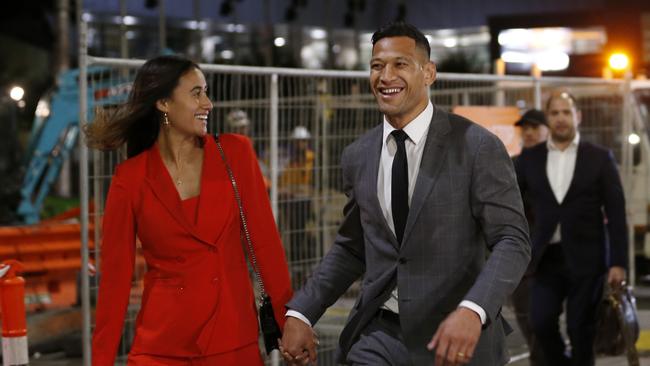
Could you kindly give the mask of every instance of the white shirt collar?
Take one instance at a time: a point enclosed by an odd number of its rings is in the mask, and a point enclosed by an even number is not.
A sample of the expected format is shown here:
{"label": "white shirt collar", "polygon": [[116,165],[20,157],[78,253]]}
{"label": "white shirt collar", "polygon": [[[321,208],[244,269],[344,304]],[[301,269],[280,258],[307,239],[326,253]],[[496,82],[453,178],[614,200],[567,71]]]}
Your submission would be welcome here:
{"label": "white shirt collar", "polygon": [[[552,138],[548,138],[546,144],[547,142],[547,147],[549,151],[561,151],[555,144],[552,140]],[[567,148],[573,148],[578,146],[580,139],[580,133],[576,131],[576,134],[574,138],[570,144]]]}
{"label": "white shirt collar", "polygon": [[[403,130],[408,136],[411,141],[416,145],[423,140],[424,135],[427,133],[434,112],[432,103],[429,100],[427,107],[416,117],[403,128]],[[384,115],[383,122],[383,140],[385,144],[392,131],[396,130],[388,121]]]}

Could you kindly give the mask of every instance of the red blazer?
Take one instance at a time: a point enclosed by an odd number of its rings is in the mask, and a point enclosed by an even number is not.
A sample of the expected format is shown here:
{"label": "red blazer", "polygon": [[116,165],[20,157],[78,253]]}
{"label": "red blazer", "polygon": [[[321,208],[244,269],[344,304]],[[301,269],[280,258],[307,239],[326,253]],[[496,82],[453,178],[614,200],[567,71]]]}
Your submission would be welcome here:
{"label": "red blazer", "polygon": [[[240,222],[238,209],[229,177],[212,136],[206,136],[196,225],[184,216],[180,198],[160,155],[157,144],[151,148],[119,165],[112,180],[105,209],[101,258],[102,274],[96,310],[96,326],[93,337],[93,365],[113,365],[121,335],[129,298],[135,260],[136,235],[140,239],[147,266],[141,307],[135,323],[136,330],[131,352],[167,356],[198,356],[226,352],[258,341],[258,326],[252,288],[240,238]],[[220,139],[240,190],[259,266],[266,288],[272,299],[276,318],[282,328],[284,321],[284,305],[292,296],[286,260],[257,161],[249,140],[242,136],[223,134]]]}

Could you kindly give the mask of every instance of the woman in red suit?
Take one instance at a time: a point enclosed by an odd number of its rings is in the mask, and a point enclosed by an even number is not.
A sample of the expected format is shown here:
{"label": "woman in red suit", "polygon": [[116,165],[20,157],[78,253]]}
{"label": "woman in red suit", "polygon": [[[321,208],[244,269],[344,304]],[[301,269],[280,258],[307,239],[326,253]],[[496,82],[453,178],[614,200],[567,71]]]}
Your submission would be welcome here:
{"label": "woman in red suit", "polygon": [[[86,129],[89,146],[105,149],[115,149],[126,143],[128,159],[118,166],[112,180],[105,209],[101,253],[101,276],[92,351],[94,366],[113,365],[121,335],[128,303],[135,260],[136,237],[140,240],[147,267],[141,306],[135,325],[135,335],[128,359],[128,365],[262,365],[258,344],[258,327],[256,307],[240,236],[240,221],[238,207],[227,171],[214,140],[207,132],[207,120],[213,106],[207,94],[206,80],[199,67],[191,61],[176,56],[163,56],[147,61],[137,73],[128,103],[111,116],[101,116]],[[248,139],[241,136],[224,134],[220,140],[238,185],[263,282],[273,302],[275,316],[282,328],[284,320],[284,305],[292,296],[286,261],[255,154]]]}

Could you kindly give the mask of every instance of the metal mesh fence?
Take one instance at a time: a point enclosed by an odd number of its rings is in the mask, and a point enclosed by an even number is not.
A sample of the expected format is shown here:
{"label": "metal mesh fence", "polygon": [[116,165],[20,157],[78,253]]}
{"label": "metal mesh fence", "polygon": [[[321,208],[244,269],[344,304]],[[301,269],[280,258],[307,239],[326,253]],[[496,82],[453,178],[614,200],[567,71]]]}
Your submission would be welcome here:
{"label": "metal mesh fence", "polygon": [[[342,217],[342,208],[346,201],[343,191],[339,157],[344,147],[382,120],[370,91],[367,73],[294,70],[203,65],[211,99],[215,106],[208,124],[209,132],[234,132],[246,134],[251,138],[263,173],[267,181],[270,197],[289,263],[293,288],[298,289],[330,247]],[[545,94],[560,87],[576,95],[583,113],[582,138],[610,147],[621,161],[624,136],[623,119],[624,92],[620,82],[607,82],[517,77],[497,77],[481,75],[440,75],[431,90],[431,98],[435,105],[446,110],[461,105],[488,106],[515,106],[523,110],[541,106]],[[117,103],[123,102],[140,62],[112,59],[90,59],[99,71],[89,78],[89,94],[94,108],[109,109]],[[119,152],[107,153],[93,151],[90,156],[91,170],[87,180],[94,205],[90,218],[98,229],[112,172],[125,155]],[[359,289],[356,283],[347,293],[318,323],[317,330],[320,334],[319,365],[334,365],[334,350],[347,313]],[[142,289],[141,281],[146,270],[144,260],[139,258],[133,281],[133,289],[120,352],[123,363],[133,334],[133,326],[139,306]],[[101,245],[96,245],[96,252],[92,252],[100,277],[102,268],[99,261]],[[92,283],[90,298],[94,307],[97,287]],[[96,229],[95,243],[100,243],[101,231]]]}

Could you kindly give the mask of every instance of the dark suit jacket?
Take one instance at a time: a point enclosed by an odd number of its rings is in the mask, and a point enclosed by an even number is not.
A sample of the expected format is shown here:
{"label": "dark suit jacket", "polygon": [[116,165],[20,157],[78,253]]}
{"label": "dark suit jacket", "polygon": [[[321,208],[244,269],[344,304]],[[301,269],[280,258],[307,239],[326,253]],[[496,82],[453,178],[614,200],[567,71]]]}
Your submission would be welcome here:
{"label": "dark suit jacket", "polygon": [[581,141],[578,146],[574,175],[568,191],[562,203],[558,203],[552,190],[546,172],[546,165],[548,153],[547,144],[543,143],[522,151],[515,163],[520,190],[529,196],[535,219],[532,237],[533,253],[532,266],[534,271],[559,222],[561,226],[562,245],[566,260],[571,272],[577,275],[590,275],[602,273],[609,267],[616,266],[627,267],[627,247],[628,239],[623,189],[612,152],[591,143]]}
{"label": "dark suit jacket", "polygon": [[[135,323],[135,336],[131,352],[163,356],[194,357],[231,351],[246,345],[258,343],[258,322],[248,270],[241,242],[240,217],[230,180],[213,138],[206,135],[196,224],[184,214],[180,197],[160,155],[157,145],[119,164],[111,183],[103,221],[103,235],[101,256],[102,274],[96,311],[96,325],[93,338],[93,366],[113,365],[119,343],[129,299],[136,254],[136,236],[140,240],[143,254],[147,264],[141,307]],[[292,295],[284,253],[254,152],[248,139],[240,135],[224,134],[219,137],[238,184],[262,278],[268,292],[273,300],[276,319],[282,324],[284,320],[284,304]]]}
{"label": "dark suit jacket", "polygon": [[345,149],[341,159],[345,191],[349,199],[344,211],[345,217],[332,247],[303,289],[288,303],[288,307],[302,313],[314,324],[331,304],[335,302],[357,278],[363,275],[362,289],[340,338],[340,349],[344,357],[396,284],[399,294],[399,315],[405,342],[414,365],[433,365],[434,354],[425,348],[442,320],[464,300],[474,301],[486,311],[488,318],[470,365],[503,365],[508,359],[505,343],[506,328],[500,315],[501,306],[519,282],[528,264],[530,252],[527,226],[512,164],[503,145],[498,138],[483,128],[461,117],[436,108],[429,129],[401,246],[390,229],[382,213],[377,194],[377,178],[382,143],[383,127],[378,125]]}

